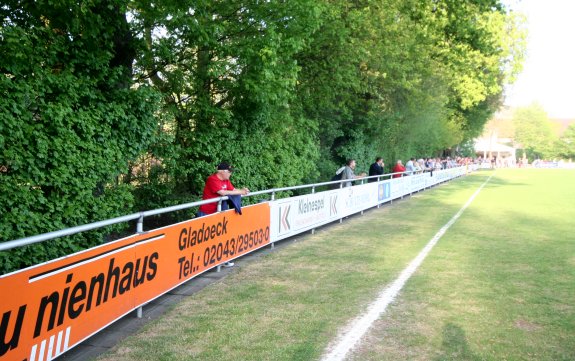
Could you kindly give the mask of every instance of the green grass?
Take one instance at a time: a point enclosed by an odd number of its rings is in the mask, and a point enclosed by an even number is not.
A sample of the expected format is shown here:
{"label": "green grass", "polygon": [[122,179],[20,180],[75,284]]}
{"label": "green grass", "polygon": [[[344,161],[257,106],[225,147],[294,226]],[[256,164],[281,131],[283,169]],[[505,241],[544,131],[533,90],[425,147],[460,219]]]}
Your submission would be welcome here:
{"label": "green grass", "polygon": [[[499,171],[471,205],[439,242],[388,310],[349,357],[355,360],[485,360],[575,360],[575,222],[575,172],[555,170],[521,170]],[[362,313],[379,292],[399,274],[433,236],[460,208],[492,172],[481,172],[418,194],[412,198],[320,230],[314,235],[301,236],[299,241],[233,271],[231,275],[183,301],[168,313],[119,345],[101,360],[317,360],[347,322]]]}
{"label": "green grass", "polygon": [[403,359],[426,360],[575,360],[575,206],[575,172],[551,170],[500,170],[458,221],[441,240],[402,292],[399,300],[375,327],[364,347],[354,353],[354,360],[392,360]]}

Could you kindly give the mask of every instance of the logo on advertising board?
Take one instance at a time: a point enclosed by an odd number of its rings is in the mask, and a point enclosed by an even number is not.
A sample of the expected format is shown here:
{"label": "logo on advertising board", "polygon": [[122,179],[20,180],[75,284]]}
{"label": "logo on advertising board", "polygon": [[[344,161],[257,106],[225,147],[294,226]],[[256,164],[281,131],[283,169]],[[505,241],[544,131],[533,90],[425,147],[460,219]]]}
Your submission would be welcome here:
{"label": "logo on advertising board", "polygon": [[330,217],[335,216],[338,214],[337,203],[337,194],[334,194],[330,196]]}
{"label": "logo on advertising board", "polygon": [[380,201],[380,202],[390,198],[391,194],[390,187],[390,183],[388,182],[384,183],[379,184],[378,189],[378,201]]}
{"label": "logo on advertising board", "polygon": [[348,187],[344,189],[346,190],[347,195],[345,198],[345,207],[348,208],[352,208],[354,192],[352,187]]}
{"label": "logo on advertising board", "polygon": [[372,184],[352,187],[348,187],[345,191],[347,194],[345,199],[345,203],[346,211],[353,211],[367,206],[370,204],[376,205],[376,199],[377,185],[374,183],[370,183]]}
{"label": "logo on advertising board", "polygon": [[280,207],[279,218],[280,216],[279,227],[279,233],[282,233],[282,229],[284,231],[289,231],[291,228],[288,217],[290,212],[291,204],[288,204],[288,205],[284,207]]}

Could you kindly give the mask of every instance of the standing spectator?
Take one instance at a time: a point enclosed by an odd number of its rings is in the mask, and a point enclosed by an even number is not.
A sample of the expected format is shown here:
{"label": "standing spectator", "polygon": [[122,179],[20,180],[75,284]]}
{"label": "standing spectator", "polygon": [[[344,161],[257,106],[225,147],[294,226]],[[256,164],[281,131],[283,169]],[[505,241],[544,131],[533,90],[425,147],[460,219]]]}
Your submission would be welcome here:
{"label": "standing spectator", "polygon": [[[375,163],[371,164],[370,168],[369,169],[369,176],[379,176],[384,174],[384,165],[383,158],[381,157],[377,157],[375,161]],[[371,178],[367,181],[370,182],[374,182],[378,181],[379,178]]]}
{"label": "standing spectator", "polygon": [[443,166],[440,158],[436,158],[435,163],[435,169],[438,171],[443,169]]}
{"label": "standing spectator", "polygon": [[431,171],[432,172],[435,166],[435,162],[433,158],[427,158],[425,163],[425,167],[427,171]]}
{"label": "standing spectator", "polygon": [[406,175],[412,175],[416,170],[414,162],[415,162],[415,158],[412,157],[406,164],[405,167],[406,173],[407,171]]}
{"label": "standing spectator", "polygon": [[[365,177],[366,173],[362,173],[359,175],[355,175],[354,171],[356,166],[356,162],[354,159],[351,159],[347,160],[346,165],[343,171],[342,180],[349,179],[353,180]],[[352,186],[352,182],[350,181],[344,183],[344,187],[348,187]]]}
{"label": "standing spectator", "polygon": [[433,173],[435,166],[435,162],[434,158],[427,158],[425,165],[426,171],[430,172],[430,176],[433,177]]}
{"label": "standing spectator", "polygon": [[[218,164],[216,172],[207,178],[203,192],[202,200],[203,200],[232,195],[245,195],[249,194],[249,188],[235,189],[230,180],[233,169],[227,162],[223,162]],[[215,213],[217,210],[217,202],[201,205],[197,214],[198,217],[204,216]],[[226,267],[230,267],[234,266],[234,262],[227,262],[223,265]]]}
{"label": "standing spectator", "polygon": [[417,160],[418,165],[420,169],[419,168],[419,173],[422,173],[426,171],[425,159],[421,158]]}
{"label": "standing spectator", "polygon": [[423,169],[420,164],[419,161],[414,160],[413,163],[414,173],[418,173],[417,174],[421,173]]}
{"label": "standing spectator", "polygon": [[402,177],[403,174],[406,170],[405,166],[403,165],[401,160],[398,160],[395,166],[393,167],[392,172],[396,174],[393,174],[393,178],[397,178]]}

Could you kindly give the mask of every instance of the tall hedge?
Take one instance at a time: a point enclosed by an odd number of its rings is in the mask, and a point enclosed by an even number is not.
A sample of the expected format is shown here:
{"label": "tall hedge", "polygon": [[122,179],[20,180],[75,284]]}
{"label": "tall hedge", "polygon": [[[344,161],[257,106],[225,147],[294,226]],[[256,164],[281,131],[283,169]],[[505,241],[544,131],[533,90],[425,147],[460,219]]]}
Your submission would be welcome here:
{"label": "tall hedge", "polygon": [[[8,1],[0,10],[3,21],[1,30],[0,123],[0,238],[5,241],[101,220],[124,214],[131,209],[133,200],[130,186],[119,184],[118,177],[127,170],[128,162],[136,158],[153,141],[156,124],[154,116],[155,95],[148,87],[132,88],[132,63],[136,54],[136,43],[131,34],[125,15],[126,8],[122,1],[81,3],[75,1],[35,2]],[[84,237],[54,242],[0,254],[0,267],[4,270],[31,264],[99,243],[104,238],[92,234]]]}

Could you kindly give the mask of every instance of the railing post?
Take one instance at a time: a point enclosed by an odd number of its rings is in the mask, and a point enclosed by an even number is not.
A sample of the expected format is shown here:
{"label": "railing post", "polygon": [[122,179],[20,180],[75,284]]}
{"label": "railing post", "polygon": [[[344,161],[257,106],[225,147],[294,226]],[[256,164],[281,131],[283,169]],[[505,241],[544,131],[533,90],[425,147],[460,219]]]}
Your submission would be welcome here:
{"label": "railing post", "polygon": [[[141,214],[137,222],[137,228],[136,232],[140,234],[144,232],[143,228],[143,224],[144,216],[145,215]],[[136,317],[140,319],[143,317],[143,307],[141,306],[136,309]]]}
{"label": "railing post", "polygon": [[137,228],[136,232],[139,233],[143,233],[143,221],[144,217],[143,214],[141,214],[137,222]]}
{"label": "railing post", "polygon": [[[222,203],[222,199],[220,198],[218,202],[217,209],[218,214],[220,212],[221,212]],[[217,272],[220,272],[221,270],[221,265],[218,265],[217,268]]]}
{"label": "railing post", "polygon": [[[379,186],[380,177],[379,175],[376,179],[377,184],[378,182],[378,188]],[[377,208],[380,208],[381,203],[378,198]],[[378,190],[379,192],[379,189]]]}
{"label": "railing post", "polygon": [[[343,183],[344,182],[340,181],[339,188],[342,189],[343,187]],[[343,221],[343,218],[340,218],[339,221],[340,225]]]}
{"label": "railing post", "polygon": [[[315,192],[315,186],[312,186],[312,188],[311,193],[314,194]],[[311,228],[311,233],[312,235],[315,234],[315,228],[313,228],[312,230]]]}
{"label": "railing post", "polygon": [[[270,199],[270,201],[274,201],[275,199],[275,191],[272,191]],[[270,250],[271,248],[272,250],[276,247],[275,246],[274,242],[271,242],[270,246]]]}

